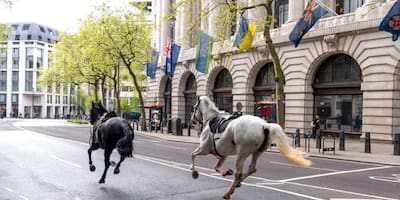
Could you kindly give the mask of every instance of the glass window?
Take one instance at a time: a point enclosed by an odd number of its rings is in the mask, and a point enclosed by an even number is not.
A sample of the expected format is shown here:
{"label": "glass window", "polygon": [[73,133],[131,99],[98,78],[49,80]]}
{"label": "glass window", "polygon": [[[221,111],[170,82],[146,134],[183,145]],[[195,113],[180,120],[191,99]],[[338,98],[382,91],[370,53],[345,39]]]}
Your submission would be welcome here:
{"label": "glass window", "polygon": [[34,53],[34,48],[28,47],[30,48],[26,48],[26,68],[29,69],[33,69],[34,65],[33,57]]}
{"label": "glass window", "polygon": [[18,91],[19,89],[19,72],[17,71],[13,71],[12,74],[12,91]]}
{"label": "glass window", "polygon": [[197,84],[195,78],[196,77],[192,74],[191,74],[188,79],[186,83],[185,91],[196,90],[197,88]]}
{"label": "glass window", "polygon": [[37,53],[37,60],[36,58],[37,63],[36,65],[37,69],[41,69],[43,67],[44,51],[43,49],[39,48],[36,49]]}
{"label": "glass window", "polygon": [[214,89],[227,88],[232,88],[233,84],[232,83],[232,79],[230,74],[228,70],[227,69],[223,69],[223,70],[219,72],[216,79]]}
{"label": "glass window", "polygon": [[263,67],[257,75],[255,86],[258,87],[268,87],[272,88],[275,87],[275,79],[274,68],[273,63],[268,63]]}
{"label": "glass window", "polygon": [[15,40],[20,40],[20,35],[18,34],[15,35]]}
{"label": "glass window", "polygon": [[26,71],[25,74],[25,91],[33,91],[33,72],[31,71]]}
{"label": "glass window", "polygon": [[339,14],[345,14],[354,12],[356,9],[362,6],[364,1],[362,0],[337,0],[336,3],[336,12]]}
{"label": "glass window", "polygon": [[285,23],[286,23],[288,19],[289,5],[288,0],[282,0],[278,1],[274,1],[277,2],[275,6],[275,17],[276,21],[275,25],[276,27],[280,27]]}
{"label": "glass window", "polygon": [[6,91],[7,89],[7,71],[0,71],[0,91]]}
{"label": "glass window", "polygon": [[6,104],[6,94],[0,94],[0,104]]}
{"label": "glass window", "polygon": [[0,48],[0,68],[4,68],[3,69],[7,68],[7,48]]}
{"label": "glass window", "polygon": [[32,35],[28,34],[27,36],[27,40],[32,40]]}
{"label": "glass window", "polygon": [[346,132],[360,132],[362,127],[362,93],[360,89],[361,85],[361,71],[359,66],[352,57],[343,54],[340,54],[332,56],[322,63],[316,75],[313,86],[314,86],[314,115],[319,114],[321,121],[321,129],[326,129],[338,131],[343,130]]}
{"label": "glass window", "polygon": [[11,99],[12,104],[18,104],[18,94],[12,94]]}
{"label": "glass window", "polygon": [[29,30],[30,26],[30,24],[24,24],[22,28],[22,30]]}

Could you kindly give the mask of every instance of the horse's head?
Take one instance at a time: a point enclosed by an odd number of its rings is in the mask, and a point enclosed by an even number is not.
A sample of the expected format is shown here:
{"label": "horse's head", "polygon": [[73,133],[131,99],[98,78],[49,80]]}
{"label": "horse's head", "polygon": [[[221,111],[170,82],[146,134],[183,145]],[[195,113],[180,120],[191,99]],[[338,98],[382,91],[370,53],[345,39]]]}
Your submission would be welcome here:
{"label": "horse's head", "polygon": [[207,121],[219,113],[219,112],[214,103],[206,96],[200,96],[202,97],[198,97],[197,103],[193,106],[193,110],[191,118],[191,121],[198,123],[202,123]]}
{"label": "horse's head", "polygon": [[101,116],[105,113],[107,113],[107,111],[103,105],[99,102],[97,103],[92,101],[92,107],[90,111],[90,124],[92,124],[93,125],[96,121],[100,119]]}

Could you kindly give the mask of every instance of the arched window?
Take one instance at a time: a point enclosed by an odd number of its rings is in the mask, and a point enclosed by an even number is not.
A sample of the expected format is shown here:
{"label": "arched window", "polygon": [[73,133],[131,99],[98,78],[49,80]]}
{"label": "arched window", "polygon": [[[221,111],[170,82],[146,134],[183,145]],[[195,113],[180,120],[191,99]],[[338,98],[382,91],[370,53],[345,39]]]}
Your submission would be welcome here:
{"label": "arched window", "polygon": [[281,0],[279,1],[275,1],[275,19],[277,19],[275,23],[275,27],[280,27],[285,23],[286,23],[288,19],[289,5],[288,0]]}
{"label": "arched window", "polygon": [[214,95],[214,101],[216,105],[220,110],[224,110],[228,112],[232,112],[232,105],[233,101],[232,94],[232,86],[233,88],[232,80],[231,76],[228,70],[224,68],[224,69],[220,71],[216,78],[214,87],[213,91]]}
{"label": "arched window", "polygon": [[255,115],[261,117],[269,122],[277,122],[276,116],[276,112],[275,93],[274,95],[275,87],[275,79],[274,68],[273,63],[268,63],[262,67],[258,73],[256,79],[255,86],[253,87],[255,102],[255,106],[254,111]]}
{"label": "arched window", "polygon": [[360,89],[361,83],[361,71],[357,62],[350,56],[343,54],[339,54],[330,57],[322,63],[318,70],[314,79],[313,87],[314,89],[314,115],[320,115],[321,121],[321,129],[334,130],[343,130],[346,132],[360,132],[362,123],[362,93]]}
{"label": "arched window", "polygon": [[192,74],[191,73],[186,82],[186,86],[184,92],[183,91],[185,98],[185,122],[184,126],[187,127],[188,123],[189,125],[192,109],[193,105],[195,105],[197,100],[196,97],[197,84],[196,81],[195,76]]}

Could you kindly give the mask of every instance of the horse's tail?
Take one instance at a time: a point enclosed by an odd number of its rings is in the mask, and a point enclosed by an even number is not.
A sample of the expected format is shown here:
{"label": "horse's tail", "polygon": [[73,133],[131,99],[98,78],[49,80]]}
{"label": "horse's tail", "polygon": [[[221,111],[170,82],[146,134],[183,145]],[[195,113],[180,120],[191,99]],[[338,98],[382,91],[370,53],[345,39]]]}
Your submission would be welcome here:
{"label": "horse's tail", "polygon": [[274,138],[281,153],[290,163],[302,166],[309,166],[313,163],[310,160],[306,159],[307,155],[303,152],[299,150],[292,148],[289,142],[289,139],[281,127],[277,124],[268,124],[263,127],[267,129],[268,129],[270,134]]}
{"label": "horse's tail", "polygon": [[134,131],[133,129],[127,121],[123,120],[122,120],[121,124],[121,128],[124,135],[117,143],[117,149],[120,154],[120,155],[124,155],[128,157],[132,157],[133,149],[133,144],[132,142],[134,138]]}

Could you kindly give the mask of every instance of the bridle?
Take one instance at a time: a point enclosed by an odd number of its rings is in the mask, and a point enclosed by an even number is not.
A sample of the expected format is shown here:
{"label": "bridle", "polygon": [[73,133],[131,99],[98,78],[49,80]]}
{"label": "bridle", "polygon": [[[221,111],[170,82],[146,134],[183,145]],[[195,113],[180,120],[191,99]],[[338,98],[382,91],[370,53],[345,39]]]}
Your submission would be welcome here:
{"label": "bridle", "polygon": [[[200,97],[198,97],[197,103],[193,106],[193,110],[191,120],[194,122],[198,123],[202,125],[203,123],[203,113],[199,110],[198,106],[199,108],[200,101]],[[201,114],[200,115],[200,120],[197,116],[197,113]]]}

